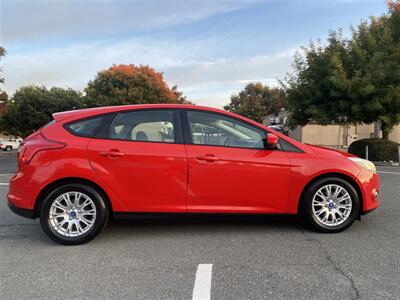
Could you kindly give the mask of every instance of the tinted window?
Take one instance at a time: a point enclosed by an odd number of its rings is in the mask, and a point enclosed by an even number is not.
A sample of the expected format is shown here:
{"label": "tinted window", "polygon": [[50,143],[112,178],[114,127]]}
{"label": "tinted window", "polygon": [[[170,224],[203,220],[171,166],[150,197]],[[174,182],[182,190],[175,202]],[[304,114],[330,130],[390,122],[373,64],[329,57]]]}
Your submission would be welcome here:
{"label": "tinted window", "polygon": [[108,116],[99,116],[97,117],[91,118],[79,121],[72,123],[66,125],[66,127],[70,132],[79,136],[90,137],[94,137],[96,134],[99,128],[107,117]]}
{"label": "tinted window", "polygon": [[192,138],[193,145],[194,144],[235,147],[252,148],[263,148],[263,140],[266,136],[264,131],[239,120],[212,113],[193,111],[189,111],[187,112]]}
{"label": "tinted window", "polygon": [[296,152],[303,153],[303,151],[290,143],[285,140],[281,139],[279,139],[279,143],[282,150],[286,152]]}
{"label": "tinted window", "polygon": [[147,111],[132,111],[119,113],[112,123],[111,122],[109,137],[112,139],[138,141],[142,141],[171,143],[175,142],[173,115],[173,111],[169,110],[151,110]]}

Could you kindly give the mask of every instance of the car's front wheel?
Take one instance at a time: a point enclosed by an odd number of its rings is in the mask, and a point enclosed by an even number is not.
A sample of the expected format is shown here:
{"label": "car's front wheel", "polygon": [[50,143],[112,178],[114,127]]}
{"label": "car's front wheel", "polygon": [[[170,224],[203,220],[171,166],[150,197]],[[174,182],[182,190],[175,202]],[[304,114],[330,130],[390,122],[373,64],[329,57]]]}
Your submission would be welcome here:
{"label": "car's front wheel", "polygon": [[305,192],[301,204],[300,211],[303,219],[307,225],[316,231],[327,233],[336,233],[344,230],[351,226],[359,214],[360,206],[360,200],[356,191],[352,185],[347,181],[340,178],[330,177],[318,180],[309,186]]}
{"label": "car's front wheel", "polygon": [[53,190],[46,198],[41,206],[40,215],[40,219],[43,230],[52,240],[65,245],[75,245],[87,242],[99,234],[106,225],[108,217],[108,210],[104,197],[94,189],[86,185],[73,183],[61,186]]}

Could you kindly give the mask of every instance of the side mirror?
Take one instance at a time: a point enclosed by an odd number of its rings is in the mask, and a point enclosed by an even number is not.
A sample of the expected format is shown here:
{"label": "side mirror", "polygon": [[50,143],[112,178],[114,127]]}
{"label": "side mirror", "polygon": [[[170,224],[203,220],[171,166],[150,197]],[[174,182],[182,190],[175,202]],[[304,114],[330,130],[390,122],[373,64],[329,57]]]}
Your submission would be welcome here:
{"label": "side mirror", "polygon": [[264,140],[264,145],[265,149],[269,149],[270,150],[278,148],[278,146],[279,138],[275,135],[271,133],[267,133],[267,135],[265,139]]}

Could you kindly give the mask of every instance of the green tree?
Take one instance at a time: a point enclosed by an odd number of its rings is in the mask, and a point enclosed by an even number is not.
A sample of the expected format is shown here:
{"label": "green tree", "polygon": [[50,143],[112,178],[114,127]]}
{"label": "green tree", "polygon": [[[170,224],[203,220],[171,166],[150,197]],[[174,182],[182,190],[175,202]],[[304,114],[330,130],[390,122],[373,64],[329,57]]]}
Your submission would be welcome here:
{"label": "green tree", "polygon": [[355,122],[360,122],[369,123],[377,121],[381,124],[383,138],[387,139],[390,132],[394,126],[400,122],[400,35],[394,33],[399,29],[400,23],[399,12],[393,12],[390,16],[386,16],[379,18],[372,18],[369,23],[365,22],[361,23],[357,29],[353,30],[353,36],[349,43],[349,53],[352,64],[352,73],[349,79],[349,93],[353,95],[351,109],[351,119]]}
{"label": "green tree", "polygon": [[295,70],[293,74],[289,75],[284,84],[286,88],[288,107],[290,111],[290,116],[289,121],[291,126],[300,125],[305,125],[311,121],[324,125],[334,122],[347,121],[346,116],[343,115],[343,111],[347,111],[352,101],[349,101],[347,73],[346,67],[347,63],[346,41],[342,37],[341,32],[332,32],[328,41],[328,46],[324,47],[313,43],[307,48],[302,48],[303,52],[296,55],[293,65]]}
{"label": "green tree", "polygon": [[394,126],[400,122],[400,12],[391,9],[388,14],[378,18],[372,18],[368,21],[364,21],[357,27],[352,29],[352,34],[350,38],[344,39],[340,32],[332,32],[326,46],[311,44],[309,48],[304,48],[303,53],[296,56],[294,66],[294,73],[288,77],[285,83],[291,113],[290,118],[291,125],[304,125],[311,121],[326,125],[332,122],[345,123],[371,123],[376,121],[380,122],[384,139],[388,138],[388,134]]}
{"label": "green tree", "polygon": [[8,100],[8,94],[4,91],[0,91],[0,102],[7,102]]}
{"label": "green tree", "polygon": [[232,95],[230,103],[224,107],[225,110],[236,113],[258,122],[262,122],[266,115],[271,114],[278,115],[282,108],[286,106],[286,97],[284,91],[279,88],[271,88],[258,82],[256,83],[248,83],[245,88],[236,95]]}
{"label": "green tree", "polygon": [[[5,56],[6,55],[6,51],[5,48],[0,46],[0,60],[1,62],[1,58]],[[4,83],[4,78],[2,77],[0,77],[0,83]],[[2,69],[0,67],[0,74],[2,73]]]}
{"label": "green tree", "polygon": [[26,86],[17,90],[7,105],[7,110],[0,122],[0,128],[5,132],[11,135],[25,137],[52,120],[51,114],[55,112],[70,110],[80,108],[82,105],[82,95],[81,93],[71,89],[65,89],[54,87],[48,90],[47,88],[40,86]]}
{"label": "green tree", "polygon": [[[7,93],[1,90],[1,87],[0,89],[0,102],[7,102],[8,98],[8,97]],[[6,52],[5,48],[0,46],[0,60],[1,62],[1,58],[5,56]],[[4,79],[5,78],[1,77],[2,70],[0,67],[0,84],[4,83]]]}
{"label": "green tree", "polygon": [[158,72],[147,66],[123,65],[115,65],[106,70],[98,72],[96,78],[89,82],[85,90],[86,94],[86,106],[91,107],[117,105],[155,103],[187,103],[186,98],[182,96],[182,93],[178,91],[176,86],[169,88],[163,78],[163,74]]}

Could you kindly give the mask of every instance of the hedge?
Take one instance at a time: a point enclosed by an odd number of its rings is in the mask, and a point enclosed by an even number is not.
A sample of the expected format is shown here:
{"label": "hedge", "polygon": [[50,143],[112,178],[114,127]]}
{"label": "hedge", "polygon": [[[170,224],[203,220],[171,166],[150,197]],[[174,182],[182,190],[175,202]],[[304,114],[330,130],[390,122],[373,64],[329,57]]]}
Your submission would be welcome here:
{"label": "hedge", "polygon": [[398,148],[399,144],[395,142],[389,140],[383,139],[378,139],[364,139],[358,140],[352,143],[348,148],[348,152],[357,156],[364,158],[366,157],[366,145],[368,145],[368,149],[369,155],[368,159],[372,161],[398,161],[399,157],[398,156]]}

